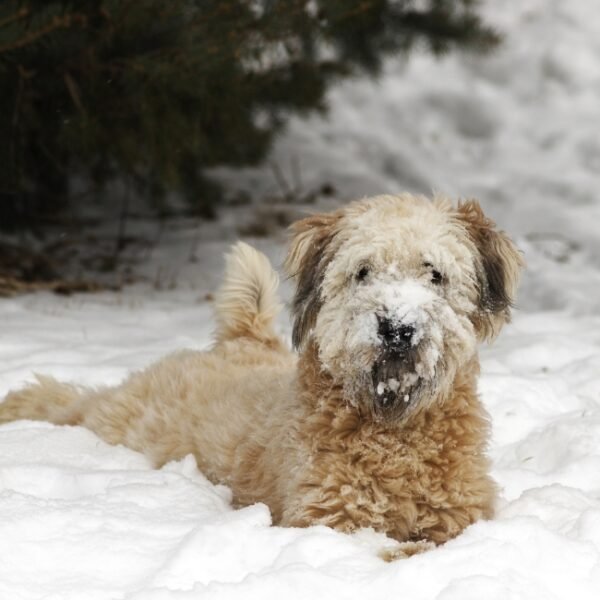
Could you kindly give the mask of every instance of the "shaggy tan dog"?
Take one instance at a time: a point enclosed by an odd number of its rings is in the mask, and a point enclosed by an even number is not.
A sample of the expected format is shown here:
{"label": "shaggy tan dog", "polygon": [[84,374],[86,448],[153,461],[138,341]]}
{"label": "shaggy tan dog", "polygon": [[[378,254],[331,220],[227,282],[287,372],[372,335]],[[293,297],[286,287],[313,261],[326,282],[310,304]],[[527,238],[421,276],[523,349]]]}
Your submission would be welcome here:
{"label": "shaggy tan dog", "polygon": [[367,526],[405,542],[426,541],[442,544],[476,520],[492,516],[495,490],[485,454],[489,420],[477,394],[478,342],[493,338],[507,320],[523,260],[511,241],[488,220],[474,200],[454,206],[443,197],[432,200],[405,194],[364,199],[330,214],[314,215],[295,224],[286,267],[295,282],[293,342],[299,353],[295,355],[272,327],[278,310],[277,277],[266,257],[241,242],[228,255],[225,280],[216,303],[218,328],[214,348],[208,352],[182,351],[132,375],[117,388],[85,389],[43,377],[29,387],[9,394],[0,408],[0,422],[24,418],[88,427],[109,443],[125,445],[149,455],[157,466],[192,453],[208,479],[230,485],[238,506],[262,501],[270,507],[275,523],[288,526],[327,525],[348,532]]}

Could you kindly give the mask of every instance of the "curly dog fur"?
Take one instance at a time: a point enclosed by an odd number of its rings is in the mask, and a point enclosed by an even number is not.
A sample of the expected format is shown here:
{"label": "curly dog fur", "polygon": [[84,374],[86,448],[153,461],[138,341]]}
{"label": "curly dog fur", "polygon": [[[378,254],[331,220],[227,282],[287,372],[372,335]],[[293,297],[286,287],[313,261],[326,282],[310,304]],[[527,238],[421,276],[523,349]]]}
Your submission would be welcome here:
{"label": "curly dog fur", "polygon": [[294,224],[286,268],[297,284],[292,306],[294,353],[274,331],[273,323],[279,309],[277,276],[264,255],[239,242],[228,255],[224,282],[216,301],[217,332],[214,347],[208,352],[180,351],[135,374],[115,388],[87,389],[39,376],[36,384],[10,393],[0,407],[0,422],[31,418],[87,427],[111,444],[123,444],[150,456],[157,466],[192,453],[208,479],[231,486],[236,504],[267,503],[277,524],[291,526],[327,525],[347,532],[369,526],[403,542],[445,542],[479,519],[492,517],[495,493],[485,452],[489,428],[488,417],[477,395],[478,342],[495,337],[508,318],[523,260],[513,244],[482,212],[475,200],[454,205],[440,196],[432,200],[405,194],[360,200],[332,213],[311,216]]}

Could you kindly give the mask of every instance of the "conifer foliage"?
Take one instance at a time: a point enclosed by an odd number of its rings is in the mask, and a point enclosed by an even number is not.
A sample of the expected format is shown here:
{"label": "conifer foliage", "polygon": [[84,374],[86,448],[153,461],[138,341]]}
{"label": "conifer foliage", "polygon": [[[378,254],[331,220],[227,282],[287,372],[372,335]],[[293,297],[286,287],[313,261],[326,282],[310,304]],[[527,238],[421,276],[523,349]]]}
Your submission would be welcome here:
{"label": "conifer foliage", "polygon": [[498,42],[496,33],[480,21],[472,0],[5,0],[0,3],[0,227],[23,227],[75,206],[78,201],[72,190],[74,180],[86,182],[99,192],[108,181],[122,181],[155,207],[172,191],[180,192],[197,212],[209,215],[220,195],[203,171],[217,165],[252,165],[263,159],[273,137],[291,113],[323,109],[324,93],[329,82],[362,69],[376,74],[386,54],[409,50],[419,42],[437,54],[455,48],[487,50]]}

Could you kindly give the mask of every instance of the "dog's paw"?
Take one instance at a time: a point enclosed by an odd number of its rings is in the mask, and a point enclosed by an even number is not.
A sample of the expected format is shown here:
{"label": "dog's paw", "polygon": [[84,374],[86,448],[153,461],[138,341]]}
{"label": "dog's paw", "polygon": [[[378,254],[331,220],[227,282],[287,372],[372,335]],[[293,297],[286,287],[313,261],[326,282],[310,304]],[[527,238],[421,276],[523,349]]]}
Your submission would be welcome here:
{"label": "dog's paw", "polygon": [[424,540],[413,542],[404,542],[393,548],[385,548],[379,551],[378,556],[383,560],[387,562],[392,562],[400,559],[404,559],[433,549],[436,547],[435,543]]}

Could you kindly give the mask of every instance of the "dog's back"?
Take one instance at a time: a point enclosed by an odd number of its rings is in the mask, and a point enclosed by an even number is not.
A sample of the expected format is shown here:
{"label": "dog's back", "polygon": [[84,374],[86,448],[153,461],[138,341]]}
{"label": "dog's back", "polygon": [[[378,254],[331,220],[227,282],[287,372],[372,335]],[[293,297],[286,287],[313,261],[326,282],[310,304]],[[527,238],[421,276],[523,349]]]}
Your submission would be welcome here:
{"label": "dog's back", "polygon": [[[92,430],[109,443],[120,443],[145,453],[158,465],[193,453],[207,476],[221,480],[228,476],[238,446],[269,413],[269,405],[279,401],[278,392],[289,392],[294,372],[295,357],[274,331],[274,322],[280,307],[277,295],[278,279],[266,256],[240,241],[227,256],[225,277],[216,301],[217,330],[213,350],[206,352],[182,351],[167,357],[144,370],[133,374],[117,388],[88,389],[57,381],[51,377],[37,376],[36,382],[20,390],[10,392],[0,406],[0,423],[20,419],[45,420],[59,424],[82,425]],[[273,389],[273,394],[264,395],[264,389]]]}

